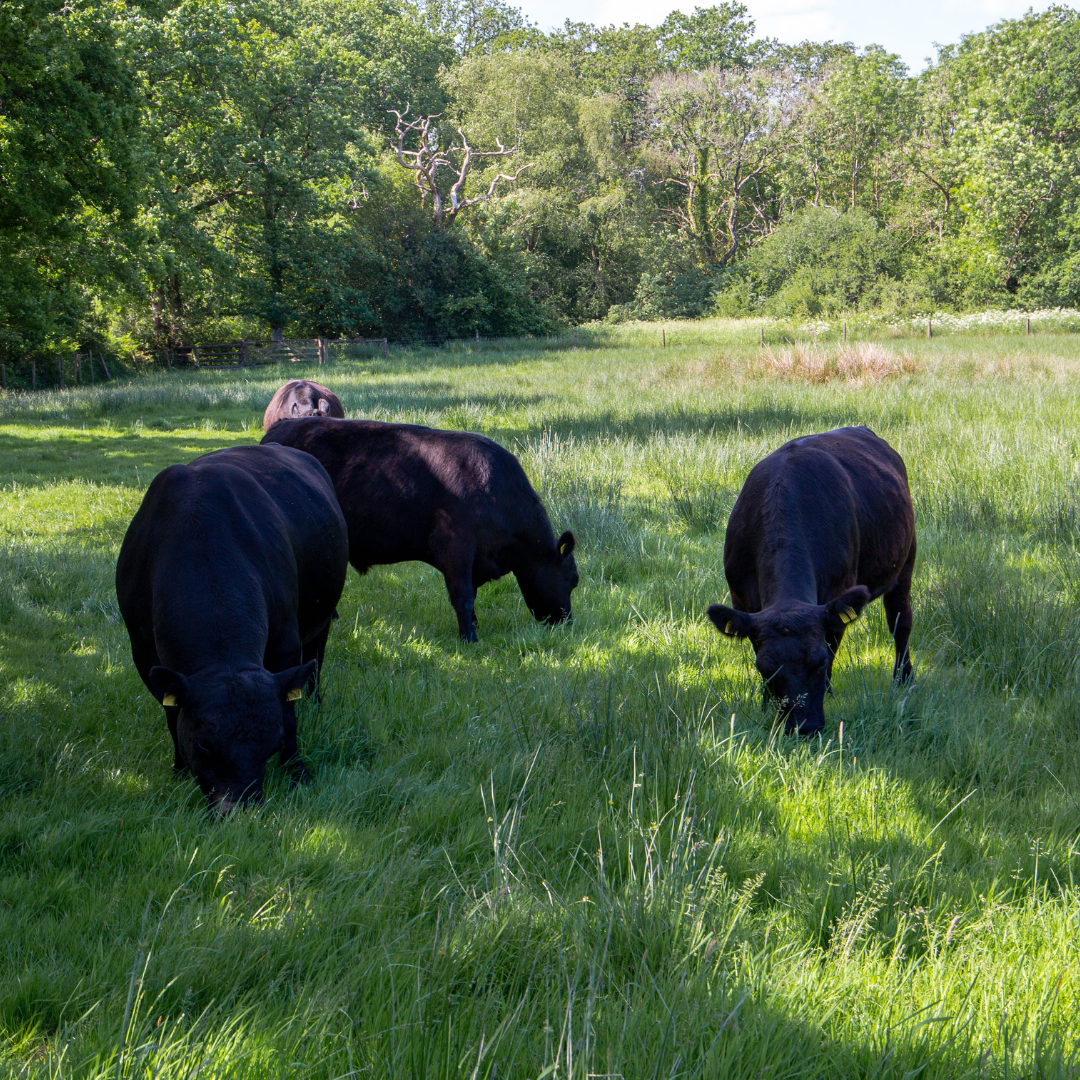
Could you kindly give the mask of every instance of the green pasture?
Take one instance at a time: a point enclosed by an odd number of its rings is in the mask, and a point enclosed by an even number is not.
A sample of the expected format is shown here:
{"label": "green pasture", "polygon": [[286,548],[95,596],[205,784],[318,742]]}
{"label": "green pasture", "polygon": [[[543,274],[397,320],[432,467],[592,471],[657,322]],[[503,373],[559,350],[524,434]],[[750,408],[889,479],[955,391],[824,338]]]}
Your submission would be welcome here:
{"label": "green pasture", "polygon": [[[420,563],[350,573],[330,642],[322,703],[304,702],[299,726],[314,782],[295,791],[275,761],[263,807],[214,822],[193,782],[174,780],[165,718],[134,671],[112,584],[117,548],[150,479],[167,464],[261,437],[261,412],[284,371],[175,372],[0,399],[0,1068],[9,1077],[874,1077],[1080,1077],[1080,337],[1050,334],[878,340],[874,373],[852,374],[839,343],[760,349],[758,324],[706,323],[652,327],[629,327],[574,348],[464,346],[355,359],[319,369],[351,415],[482,431],[517,452],[557,527],[578,532],[580,579],[571,626],[536,626],[510,578],[481,589],[478,645],[461,645],[440,575]],[[891,644],[877,603],[845,637],[822,738],[803,742],[779,733],[763,710],[749,646],[722,640],[702,613],[727,597],[720,558],[727,515],[749,467],[790,436],[865,422],[903,453],[911,476],[919,533],[912,638],[917,684],[893,687]]]}

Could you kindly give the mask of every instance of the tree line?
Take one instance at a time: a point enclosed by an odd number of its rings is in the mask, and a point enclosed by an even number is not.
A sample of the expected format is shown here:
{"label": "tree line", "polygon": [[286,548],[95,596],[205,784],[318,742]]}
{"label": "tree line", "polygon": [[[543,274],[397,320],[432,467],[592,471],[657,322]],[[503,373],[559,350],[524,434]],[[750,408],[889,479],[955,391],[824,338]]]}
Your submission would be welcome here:
{"label": "tree line", "polygon": [[1000,23],[945,47],[918,76],[879,46],[762,40],[740,2],[672,14],[658,27],[573,23],[545,34],[502,0],[180,0],[10,0],[0,7],[0,356],[13,361],[91,345],[133,351],[179,343],[277,335],[425,339],[459,335],[532,333],[591,320],[762,313],[795,317],[870,308],[900,311],[1077,305],[1080,295],[1080,169],[1080,15],[1064,6]]}

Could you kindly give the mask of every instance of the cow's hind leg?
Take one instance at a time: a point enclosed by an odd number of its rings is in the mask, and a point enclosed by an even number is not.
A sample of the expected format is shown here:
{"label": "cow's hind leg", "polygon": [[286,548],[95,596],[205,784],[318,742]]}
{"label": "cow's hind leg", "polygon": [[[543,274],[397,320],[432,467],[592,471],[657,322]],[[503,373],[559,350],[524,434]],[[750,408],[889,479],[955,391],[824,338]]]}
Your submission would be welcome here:
{"label": "cow's hind leg", "polygon": [[910,680],[914,674],[908,647],[910,635],[913,623],[910,596],[910,592],[917,545],[913,541],[910,553],[896,582],[882,597],[886,617],[889,628],[893,635],[895,647],[894,678],[902,683]]}

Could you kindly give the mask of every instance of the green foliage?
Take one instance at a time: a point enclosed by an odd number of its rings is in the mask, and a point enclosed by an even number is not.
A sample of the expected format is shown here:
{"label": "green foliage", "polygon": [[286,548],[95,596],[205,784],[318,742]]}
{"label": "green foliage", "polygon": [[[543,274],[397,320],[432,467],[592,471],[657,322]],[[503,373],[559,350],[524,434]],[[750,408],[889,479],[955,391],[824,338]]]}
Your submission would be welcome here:
{"label": "green foliage", "polygon": [[129,276],[124,264],[129,254],[140,172],[136,141],[140,117],[137,82],[131,70],[130,37],[133,18],[119,2],[75,8],[46,0],[15,0],[0,7],[0,355],[9,360],[69,344],[93,316],[93,293],[108,293]]}
{"label": "green foliage", "polygon": [[[658,26],[573,23],[545,33],[504,0],[217,0],[62,7],[47,0],[16,0],[0,8],[0,348],[8,363],[93,345],[124,352],[213,337],[234,326],[250,336],[377,333],[403,339],[462,332],[521,333],[557,323],[753,311],[767,298],[770,310],[813,313],[852,304],[915,312],[1080,304],[1080,189],[1074,166],[1080,123],[1080,14],[1062,6],[999,23],[947,47],[917,78],[880,45],[761,41],[746,7],[736,0],[668,15]],[[475,150],[515,147],[513,155],[473,159],[460,191],[474,202],[439,240],[430,236],[420,192],[388,179],[385,156],[392,109],[433,118],[442,147],[456,143],[459,126]],[[822,253],[794,242],[803,213],[855,213]]]}
{"label": "green foliage", "polygon": [[851,310],[880,301],[888,285],[900,276],[900,248],[897,238],[883,230],[867,212],[855,208],[844,213],[832,209],[808,207],[774,229],[752,252],[749,261],[750,286],[757,303],[773,314],[788,316]]}
{"label": "green foliage", "polygon": [[638,319],[645,321],[700,318],[711,310],[719,276],[705,269],[692,267],[684,271],[659,274],[644,273],[639,282],[632,303],[614,306],[609,310],[608,319],[615,322]]}

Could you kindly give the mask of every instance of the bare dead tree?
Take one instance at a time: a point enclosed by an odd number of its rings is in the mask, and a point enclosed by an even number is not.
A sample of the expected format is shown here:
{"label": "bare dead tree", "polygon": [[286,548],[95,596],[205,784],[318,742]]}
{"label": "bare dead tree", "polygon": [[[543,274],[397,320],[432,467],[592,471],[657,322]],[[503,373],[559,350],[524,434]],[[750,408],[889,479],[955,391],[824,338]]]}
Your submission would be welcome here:
{"label": "bare dead tree", "polygon": [[686,197],[668,211],[678,224],[698,244],[706,262],[724,266],[733,258],[748,224],[763,215],[758,200],[766,172],[781,158],[794,136],[809,87],[785,71],[759,71],[749,72],[709,69],[694,73],[666,73],[655,78],[650,87],[652,133],[646,150],[665,175],[661,182],[683,188]]}
{"label": "bare dead tree", "polygon": [[[497,137],[497,150],[480,151],[473,148],[461,128],[457,129],[460,145],[454,140],[443,150],[437,126],[432,125],[442,114],[434,114],[408,119],[410,108],[407,104],[405,111],[387,110],[396,117],[395,135],[389,140],[401,166],[414,173],[414,185],[420,190],[423,204],[431,196],[434,222],[437,228],[450,224],[462,210],[492,198],[500,181],[512,182],[535,163],[523,164],[514,174],[498,173],[491,181],[486,192],[467,198],[463,196],[466,180],[475,159],[507,157],[515,153],[518,147],[505,148]],[[439,186],[440,170],[449,170],[454,179],[445,197]],[[406,149],[406,140],[418,136],[416,149]]]}

